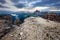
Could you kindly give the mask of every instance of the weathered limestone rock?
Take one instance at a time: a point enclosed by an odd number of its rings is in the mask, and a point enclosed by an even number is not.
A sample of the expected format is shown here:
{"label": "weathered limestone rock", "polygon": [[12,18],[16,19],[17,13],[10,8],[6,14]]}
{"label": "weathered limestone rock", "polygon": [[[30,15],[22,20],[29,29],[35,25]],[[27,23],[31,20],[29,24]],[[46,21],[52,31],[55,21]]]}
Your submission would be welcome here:
{"label": "weathered limestone rock", "polygon": [[11,28],[12,30],[12,25],[6,20],[1,19],[0,22],[0,39],[7,34],[10,30]]}
{"label": "weathered limestone rock", "polygon": [[21,27],[16,27],[14,31],[13,29],[12,32],[11,32],[1,39],[4,40],[60,40],[60,23],[55,22],[48,20],[47,22],[47,20],[40,17],[31,17],[26,19],[25,19],[24,23],[19,26]]}

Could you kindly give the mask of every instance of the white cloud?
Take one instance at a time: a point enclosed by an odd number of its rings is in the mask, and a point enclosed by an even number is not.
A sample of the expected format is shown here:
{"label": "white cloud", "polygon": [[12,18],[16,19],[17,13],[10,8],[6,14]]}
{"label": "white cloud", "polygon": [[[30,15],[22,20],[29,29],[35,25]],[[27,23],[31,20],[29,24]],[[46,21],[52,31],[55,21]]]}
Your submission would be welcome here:
{"label": "white cloud", "polygon": [[36,10],[42,11],[43,10],[51,8],[49,7],[36,7],[32,8],[22,8],[17,10],[20,11],[25,11],[28,12],[26,11],[30,12],[34,12]]}
{"label": "white cloud", "polygon": [[16,12],[18,8],[14,6],[14,4],[15,3],[11,2],[11,0],[4,0],[7,2],[5,4],[1,4],[0,2],[0,6],[1,5],[9,8],[0,8],[0,10],[6,10],[4,11],[8,10],[6,11],[12,11]]}
{"label": "white cloud", "polygon": [[11,3],[11,0],[4,0],[7,2],[4,4],[0,4],[9,8],[0,8],[0,10],[5,10],[16,11],[14,12],[19,11],[25,11],[30,10],[28,11],[35,10],[35,8],[31,9],[30,6],[31,8],[33,4],[39,2],[43,1],[41,0],[37,0],[30,2],[26,1],[28,0],[23,1],[25,0],[19,0],[21,1],[17,3],[22,3],[26,4],[26,7],[22,8],[20,8],[20,9],[14,6],[15,5],[12,1]]}
{"label": "white cloud", "polygon": [[[19,11],[27,11],[34,12],[36,10],[40,10],[41,11],[47,9],[48,10],[52,10],[58,11],[56,8],[52,7],[33,7],[33,3],[34,4],[38,2],[42,2],[42,0],[36,0],[31,2],[25,1],[20,0],[18,3],[22,3],[26,5],[26,7],[22,8],[18,8],[13,5],[16,5],[12,2],[10,1],[12,0],[4,0],[7,2],[5,4],[1,4],[0,2],[0,6],[1,5],[8,7],[9,8],[0,8],[0,10],[7,10],[16,12]],[[60,3],[60,2],[56,2],[58,3],[52,3],[51,5],[57,4]],[[55,10],[55,9],[56,9],[57,10]]]}
{"label": "white cloud", "polygon": [[19,15],[13,14],[10,15],[18,17],[17,16]]}
{"label": "white cloud", "polygon": [[59,11],[60,13],[60,10],[49,10],[52,11]]}
{"label": "white cloud", "polygon": [[21,11],[28,12],[26,11],[33,12],[36,10],[40,10],[41,11],[49,8],[51,7],[35,7],[33,8],[25,8],[13,9],[4,8],[0,8],[2,10],[7,10],[17,12],[17,11]]}
{"label": "white cloud", "polygon": [[42,0],[38,0],[36,1],[30,2],[30,3],[26,5],[29,7],[33,7],[33,4],[40,2],[42,2]]}
{"label": "white cloud", "polygon": [[36,7],[32,8],[22,8],[16,9],[12,9],[0,8],[2,10],[7,10],[15,12],[21,11],[28,12],[34,12],[35,10],[44,11],[60,11],[60,10],[56,9],[54,8],[56,7]]}
{"label": "white cloud", "polygon": [[4,0],[7,2],[4,4],[0,4],[7,7],[11,9],[17,9],[14,5],[13,1],[12,3],[11,0]]}
{"label": "white cloud", "polygon": [[38,2],[42,2],[42,0],[34,0],[29,2],[28,0],[22,1],[24,0],[20,0],[17,4],[22,3],[23,5],[24,3],[26,7],[32,7],[33,5],[34,4]]}

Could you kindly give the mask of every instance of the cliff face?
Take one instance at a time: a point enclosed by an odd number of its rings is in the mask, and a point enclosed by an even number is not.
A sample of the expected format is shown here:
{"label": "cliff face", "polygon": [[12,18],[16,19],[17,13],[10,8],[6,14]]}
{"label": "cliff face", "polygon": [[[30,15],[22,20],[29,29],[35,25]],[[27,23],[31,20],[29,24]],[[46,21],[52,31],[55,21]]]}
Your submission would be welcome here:
{"label": "cliff face", "polygon": [[9,21],[1,19],[0,22],[0,39],[6,35],[6,34],[10,32],[13,27],[12,26]]}
{"label": "cliff face", "polygon": [[59,23],[52,21],[44,19],[40,17],[31,17],[26,19],[25,20],[23,24],[22,24],[18,27],[17,27],[11,32],[2,38],[2,40],[60,40],[60,23]]}
{"label": "cliff face", "polygon": [[53,21],[60,22],[60,15],[59,15],[55,13],[48,13],[42,16],[45,16],[43,18]]}
{"label": "cliff face", "polygon": [[5,36],[5,35],[11,31],[11,29],[13,29],[12,23],[12,19],[10,15],[0,15],[0,39]]}

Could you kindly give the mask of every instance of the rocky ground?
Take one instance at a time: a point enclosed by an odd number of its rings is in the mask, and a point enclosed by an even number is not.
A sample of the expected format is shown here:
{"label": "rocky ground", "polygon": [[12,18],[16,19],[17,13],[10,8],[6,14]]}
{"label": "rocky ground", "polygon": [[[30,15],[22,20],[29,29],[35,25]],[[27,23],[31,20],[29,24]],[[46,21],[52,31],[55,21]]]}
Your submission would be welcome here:
{"label": "rocky ground", "polygon": [[0,20],[0,39],[5,36],[5,35],[11,31],[11,29],[13,29],[12,25],[9,21],[1,19]]}
{"label": "rocky ground", "polygon": [[60,40],[60,23],[48,20],[44,19],[40,17],[31,17],[26,19],[25,19],[23,24],[22,24],[19,26],[14,25],[15,28],[9,33],[7,33],[4,37],[3,36],[1,40]]}

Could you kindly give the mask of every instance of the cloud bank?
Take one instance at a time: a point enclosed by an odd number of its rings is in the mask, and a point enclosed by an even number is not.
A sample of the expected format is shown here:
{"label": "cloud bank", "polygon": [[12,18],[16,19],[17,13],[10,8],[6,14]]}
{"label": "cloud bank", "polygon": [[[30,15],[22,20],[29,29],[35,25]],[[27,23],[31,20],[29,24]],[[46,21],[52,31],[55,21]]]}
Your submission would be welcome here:
{"label": "cloud bank", "polygon": [[[47,11],[45,10],[49,11],[60,11],[60,4],[60,0],[0,0],[0,10],[4,10],[15,11],[15,12],[18,11],[31,11],[40,10],[40,11],[44,10]],[[2,7],[3,7],[3,8],[2,9]],[[59,10],[58,10],[58,9],[59,9]]]}

